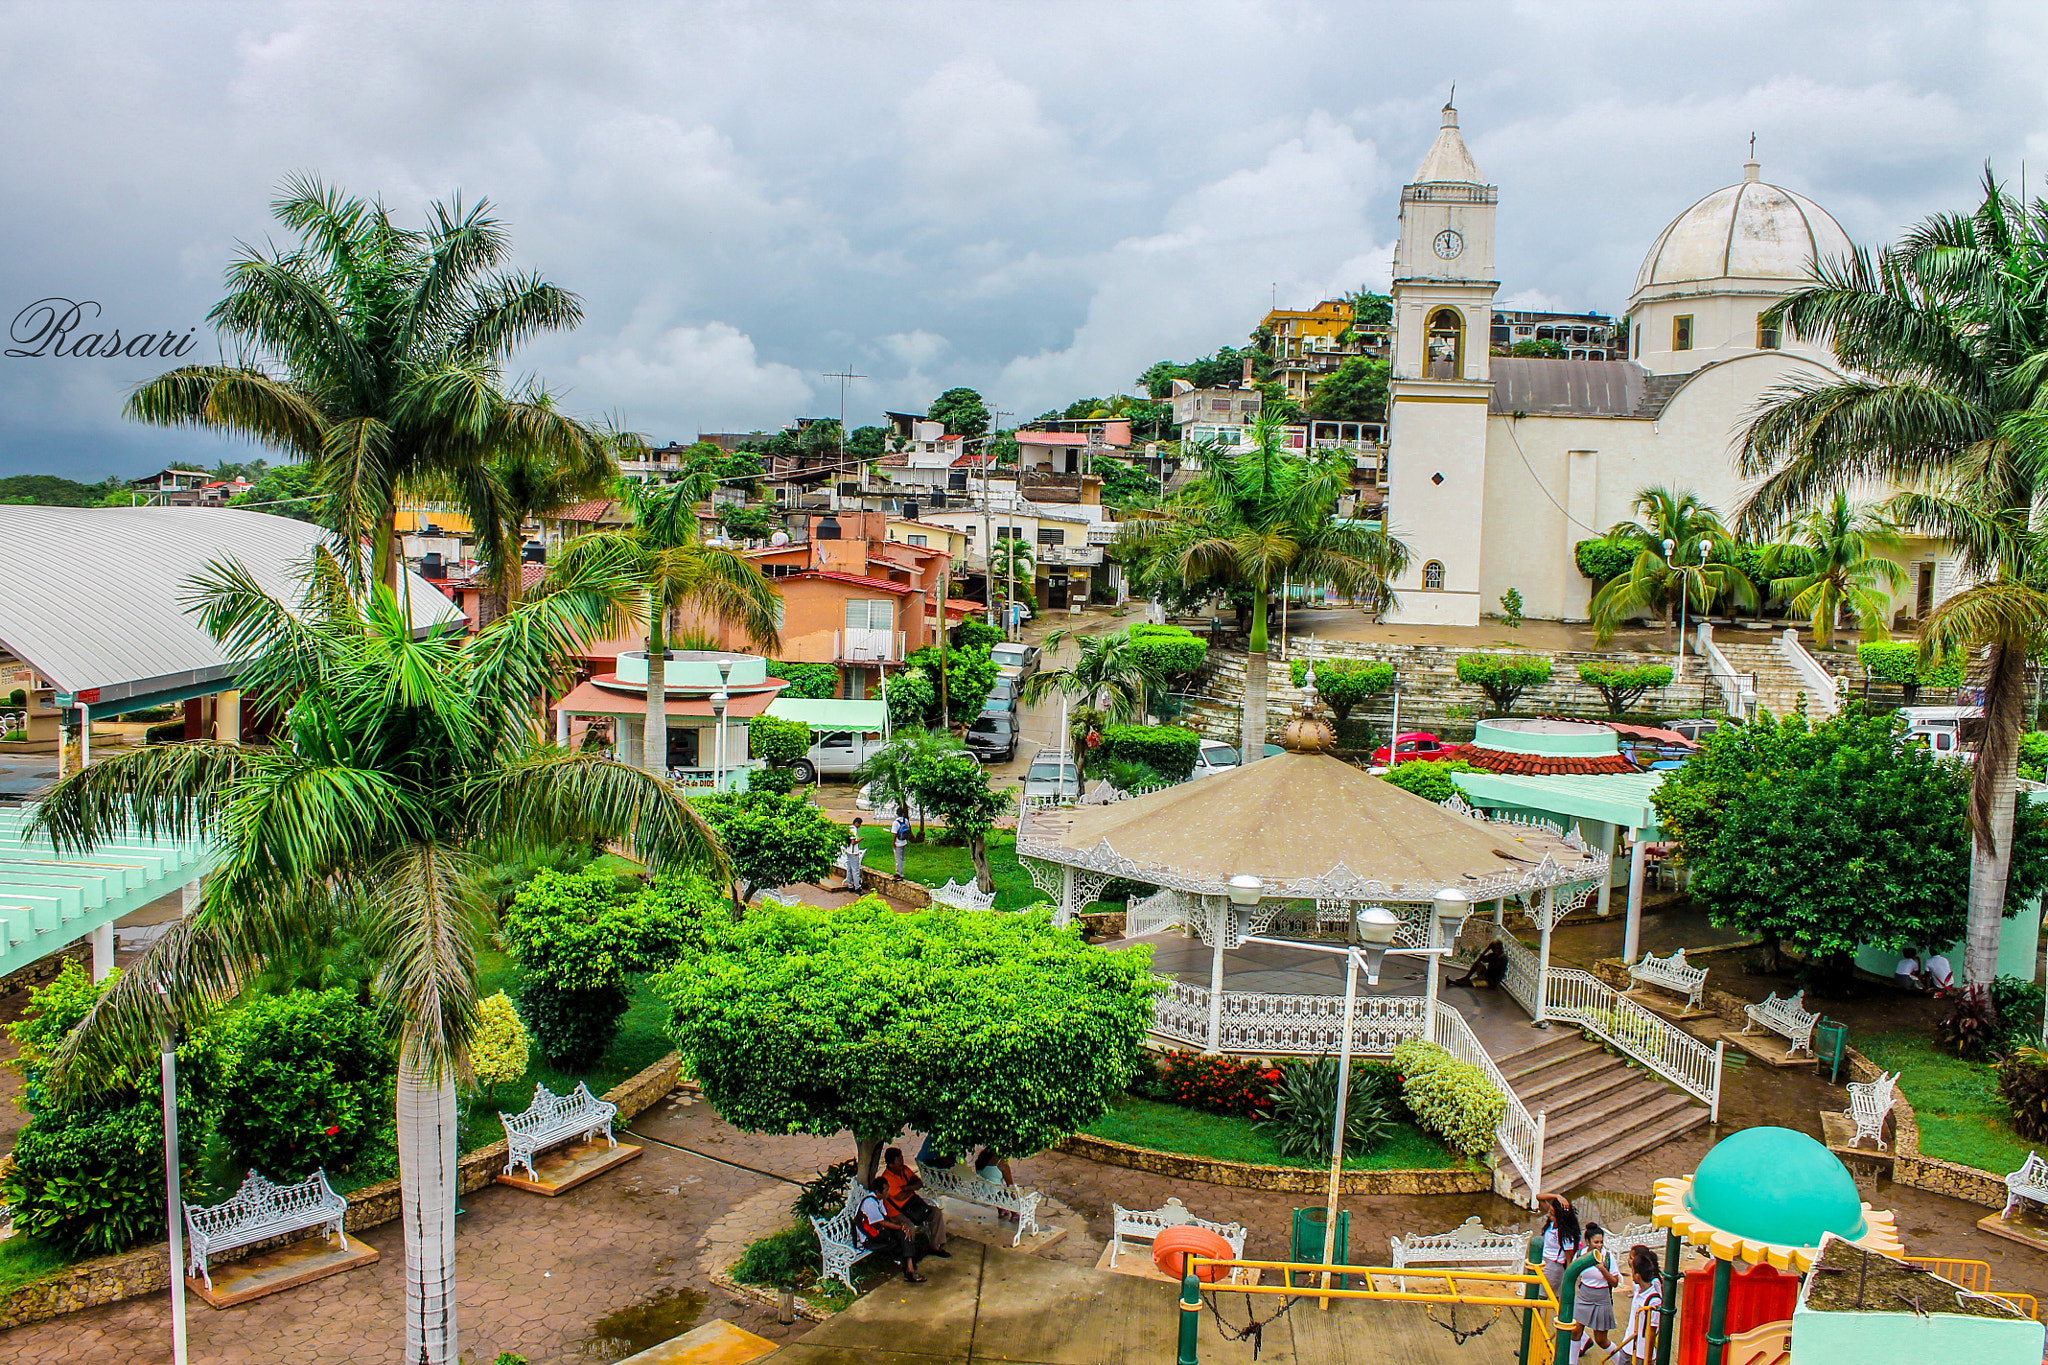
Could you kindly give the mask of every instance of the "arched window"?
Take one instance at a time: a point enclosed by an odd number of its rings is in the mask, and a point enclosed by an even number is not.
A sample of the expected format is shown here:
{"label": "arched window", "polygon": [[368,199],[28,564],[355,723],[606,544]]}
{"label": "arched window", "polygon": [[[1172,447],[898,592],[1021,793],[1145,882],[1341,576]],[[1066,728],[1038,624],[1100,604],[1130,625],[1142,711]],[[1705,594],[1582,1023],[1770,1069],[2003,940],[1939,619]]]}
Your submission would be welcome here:
{"label": "arched window", "polygon": [[1425,590],[1441,590],[1444,585],[1444,566],[1440,561],[1430,560],[1423,567],[1423,586]]}
{"label": "arched window", "polygon": [[1426,375],[1433,379],[1457,379],[1462,377],[1462,359],[1464,335],[1464,318],[1455,308],[1441,307],[1430,315],[1426,330]]}

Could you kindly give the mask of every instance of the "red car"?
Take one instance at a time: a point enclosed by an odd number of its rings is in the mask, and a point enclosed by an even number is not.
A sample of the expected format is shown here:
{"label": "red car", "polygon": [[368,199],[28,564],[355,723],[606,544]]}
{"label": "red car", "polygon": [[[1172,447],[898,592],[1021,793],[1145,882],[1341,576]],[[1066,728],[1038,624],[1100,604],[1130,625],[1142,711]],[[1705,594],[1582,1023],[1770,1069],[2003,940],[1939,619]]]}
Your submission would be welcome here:
{"label": "red car", "polygon": [[1387,765],[1396,761],[1404,762],[1414,759],[1429,759],[1441,756],[1450,746],[1444,745],[1435,734],[1430,732],[1405,732],[1397,736],[1394,748],[1398,748],[1398,759],[1393,758],[1391,746],[1382,746],[1373,753],[1372,762],[1376,765]]}

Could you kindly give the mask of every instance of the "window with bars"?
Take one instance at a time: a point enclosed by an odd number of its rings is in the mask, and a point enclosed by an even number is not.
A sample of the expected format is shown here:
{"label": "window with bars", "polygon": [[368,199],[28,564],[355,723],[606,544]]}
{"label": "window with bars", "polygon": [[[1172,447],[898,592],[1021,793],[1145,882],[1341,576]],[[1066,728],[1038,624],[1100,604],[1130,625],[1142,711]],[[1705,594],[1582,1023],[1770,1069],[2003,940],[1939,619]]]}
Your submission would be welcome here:
{"label": "window with bars", "polygon": [[1682,351],[1691,349],[1693,344],[1693,329],[1694,319],[1693,315],[1679,315],[1673,319],[1673,351]]}
{"label": "window with bars", "polygon": [[845,604],[845,629],[850,630],[870,630],[885,631],[894,629],[895,619],[894,601],[887,599],[858,599],[848,598]]}
{"label": "window with bars", "polygon": [[1430,560],[1423,566],[1423,587],[1427,590],[1441,590],[1444,585],[1445,570],[1441,561]]}

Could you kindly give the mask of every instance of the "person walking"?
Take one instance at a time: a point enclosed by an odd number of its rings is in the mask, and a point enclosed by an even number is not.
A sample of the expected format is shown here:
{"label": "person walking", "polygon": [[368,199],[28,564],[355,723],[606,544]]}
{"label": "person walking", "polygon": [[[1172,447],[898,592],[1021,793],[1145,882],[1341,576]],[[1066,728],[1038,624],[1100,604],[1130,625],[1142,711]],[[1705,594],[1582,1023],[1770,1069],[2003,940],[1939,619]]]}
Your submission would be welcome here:
{"label": "person walking", "polygon": [[896,877],[901,880],[905,875],[905,860],[911,832],[911,823],[905,811],[900,807],[892,824],[892,840],[894,856],[894,868]]}
{"label": "person walking", "polygon": [[841,856],[847,891],[857,895],[863,892],[862,861],[864,854],[860,841],[861,820],[855,817],[848,832]]}
{"label": "person walking", "polygon": [[1574,1327],[1573,1362],[1577,1361],[1590,1340],[1606,1358],[1610,1347],[1609,1336],[1616,1326],[1613,1304],[1613,1290],[1620,1282],[1620,1272],[1615,1255],[1604,1248],[1604,1228],[1599,1223],[1588,1223],[1584,1230],[1585,1251],[1594,1261],[1581,1272],[1577,1281],[1572,1312]]}
{"label": "person walking", "polygon": [[1655,1255],[1649,1247],[1637,1246],[1631,1251],[1630,1274],[1634,1284],[1627,1328],[1619,1347],[1620,1359],[1632,1365],[1651,1365],[1661,1327],[1662,1307],[1662,1287]]}

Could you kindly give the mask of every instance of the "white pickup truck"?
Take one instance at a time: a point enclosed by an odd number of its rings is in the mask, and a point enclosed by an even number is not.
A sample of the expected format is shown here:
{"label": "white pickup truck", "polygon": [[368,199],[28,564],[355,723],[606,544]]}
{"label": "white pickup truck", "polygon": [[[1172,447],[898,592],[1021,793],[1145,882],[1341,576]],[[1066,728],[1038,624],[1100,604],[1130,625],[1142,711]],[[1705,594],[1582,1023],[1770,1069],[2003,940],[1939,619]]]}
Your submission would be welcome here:
{"label": "white pickup truck", "polygon": [[1907,724],[1903,737],[1905,743],[1924,743],[1936,759],[1959,758],[1972,761],[1982,741],[1983,709],[1977,706],[1909,706],[1899,709]]}
{"label": "white pickup truck", "polygon": [[817,782],[820,776],[850,777],[885,742],[879,732],[860,734],[842,731],[824,733],[804,756],[790,766],[798,782],[808,785]]}

